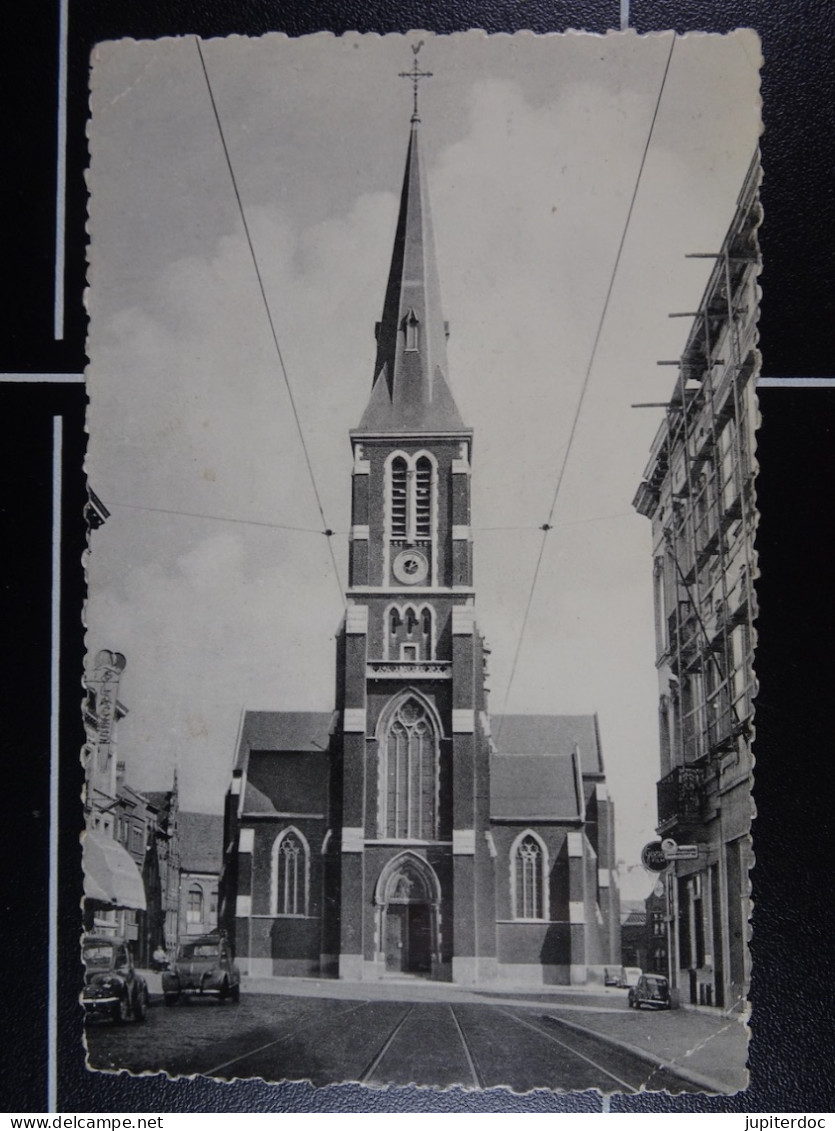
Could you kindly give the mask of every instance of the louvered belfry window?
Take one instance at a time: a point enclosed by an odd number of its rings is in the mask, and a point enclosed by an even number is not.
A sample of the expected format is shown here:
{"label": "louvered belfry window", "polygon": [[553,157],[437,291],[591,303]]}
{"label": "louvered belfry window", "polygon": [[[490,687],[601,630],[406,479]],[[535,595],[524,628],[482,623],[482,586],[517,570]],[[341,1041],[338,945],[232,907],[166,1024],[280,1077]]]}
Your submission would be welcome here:
{"label": "louvered belfry window", "polygon": [[431,535],[431,499],[432,467],[430,461],[425,457],[421,457],[417,462],[415,472],[415,531],[417,539],[429,539]]}
{"label": "louvered belfry window", "polygon": [[407,699],[396,712],[388,732],[386,745],[387,765],[387,804],[386,835],[391,838],[426,840],[436,838],[436,785],[438,744],[434,726],[423,706],[416,699]]}
{"label": "louvered belfry window", "polygon": [[391,467],[391,534],[393,538],[405,539],[407,531],[408,495],[408,473],[406,460],[401,457],[397,457],[393,461]]}

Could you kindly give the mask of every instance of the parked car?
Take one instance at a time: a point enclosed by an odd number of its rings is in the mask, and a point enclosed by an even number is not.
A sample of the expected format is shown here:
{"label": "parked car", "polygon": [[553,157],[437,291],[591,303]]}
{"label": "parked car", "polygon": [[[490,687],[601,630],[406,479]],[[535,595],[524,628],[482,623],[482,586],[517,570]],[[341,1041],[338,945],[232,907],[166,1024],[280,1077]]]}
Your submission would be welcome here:
{"label": "parked car", "polygon": [[106,1016],[116,1023],[130,1021],[141,1022],[145,1020],[149,1001],[148,988],[144,978],[135,970],[129,945],[123,938],[91,935],[84,938],[82,946],[82,956],[85,967],[85,979],[82,995],[82,1001],[87,1016]]}
{"label": "parked car", "polygon": [[606,966],[604,969],[604,986],[617,986],[621,985],[622,970],[620,966]]}
{"label": "parked car", "polygon": [[230,945],[224,936],[216,934],[181,941],[173,967],[162,973],[162,986],[166,1005],[173,1005],[184,997],[193,995],[217,997],[221,1001],[238,1002],[240,994],[240,972],[234,961]]}
{"label": "parked car", "polygon": [[643,973],[640,968],[630,967],[623,967],[621,975],[620,984],[621,988],[629,988],[635,986]]}
{"label": "parked car", "polygon": [[635,985],[629,989],[628,998],[628,1007],[640,1009],[645,1005],[650,1008],[665,1009],[671,1009],[671,998],[669,984],[666,977],[656,974],[642,974]]}

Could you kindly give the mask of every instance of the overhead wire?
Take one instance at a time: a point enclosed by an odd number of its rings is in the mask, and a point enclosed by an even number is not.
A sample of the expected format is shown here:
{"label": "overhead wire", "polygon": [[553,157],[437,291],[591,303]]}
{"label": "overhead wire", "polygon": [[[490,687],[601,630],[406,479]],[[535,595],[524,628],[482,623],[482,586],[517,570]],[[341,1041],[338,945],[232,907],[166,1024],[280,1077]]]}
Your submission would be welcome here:
{"label": "overhead wire", "polygon": [[498,728],[497,738],[500,733],[514,681],[546,546],[548,535],[553,528],[553,518],[577,430],[580,417],[608,310],[616,278],[656,123],[670,67],[677,35],[674,31],[666,62],[624,225],[592,346],[588,363],[573,416],[568,439],[558,473],[547,520],[541,527],[542,536],[514,655]]}
{"label": "overhead wire", "polygon": [[[251,519],[247,519],[159,507],[108,500],[106,504],[108,508],[113,507],[144,511],[169,515],[267,528],[290,532],[307,533],[320,535],[324,533],[321,529],[312,527],[302,527]],[[339,533],[331,530],[330,535]]]}
{"label": "overhead wire", "polygon": [[[325,531],[317,527],[305,527],[260,520],[197,512],[118,501],[109,499],[101,501],[109,508],[126,509],[240,525],[279,530],[283,532],[311,534],[338,538],[349,536],[350,531],[329,529]],[[555,524],[555,529],[561,529],[565,527],[609,521],[632,516],[632,512],[620,512],[615,514],[589,517]],[[524,525],[526,526],[497,526],[489,527],[473,526],[473,531],[478,533],[535,532],[542,530],[541,526]]]}
{"label": "overhead wire", "polygon": [[322,533],[326,536],[332,565],[342,604],[346,604],[332,542],[333,533],[326,520],[324,509],[292,388],[280,346],[275,324],[267,297],[262,275],[230,155],[199,37],[194,37],[223,151],[260,291],[273,341],[304,456],[305,462],[322,524]]}

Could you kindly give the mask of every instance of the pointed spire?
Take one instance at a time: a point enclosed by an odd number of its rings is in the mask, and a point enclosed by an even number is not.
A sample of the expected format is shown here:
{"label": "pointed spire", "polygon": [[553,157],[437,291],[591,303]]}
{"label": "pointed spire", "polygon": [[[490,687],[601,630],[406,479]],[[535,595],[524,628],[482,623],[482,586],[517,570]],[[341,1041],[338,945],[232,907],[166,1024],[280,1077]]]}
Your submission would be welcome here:
{"label": "pointed spire", "polygon": [[[443,319],[425,170],[420,150],[419,121],[416,110],[412,116],[398,221],[381,323],[377,324],[377,351],[372,392],[358,431],[363,432],[460,431],[466,430],[447,384],[446,325]],[[418,81],[413,72],[406,72],[406,76]]]}

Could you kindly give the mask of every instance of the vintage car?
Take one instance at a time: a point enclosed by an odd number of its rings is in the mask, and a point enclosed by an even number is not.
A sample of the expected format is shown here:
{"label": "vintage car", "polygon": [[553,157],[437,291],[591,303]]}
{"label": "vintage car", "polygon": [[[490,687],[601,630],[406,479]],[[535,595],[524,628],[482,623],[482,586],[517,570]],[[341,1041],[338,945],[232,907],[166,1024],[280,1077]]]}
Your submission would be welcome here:
{"label": "vintage car", "polygon": [[640,1009],[644,1006],[660,1009],[671,1009],[671,998],[668,980],[665,976],[657,974],[642,974],[635,985],[629,989],[628,998],[628,1007]]}
{"label": "vintage car", "polygon": [[180,944],[173,967],[162,974],[162,986],[166,1005],[173,1005],[183,997],[194,995],[215,997],[222,1001],[238,1002],[240,994],[240,972],[234,961],[229,943],[225,937],[215,934],[183,940]]}
{"label": "vintage car", "polygon": [[123,938],[91,935],[84,937],[82,945],[82,957],[85,968],[85,980],[81,998],[87,1017],[104,1016],[117,1023],[131,1021],[140,1022],[145,1020],[149,1001],[148,988],[144,978],[135,971],[129,946]]}

